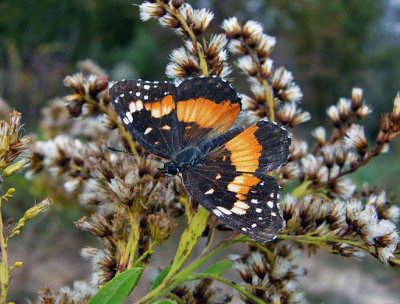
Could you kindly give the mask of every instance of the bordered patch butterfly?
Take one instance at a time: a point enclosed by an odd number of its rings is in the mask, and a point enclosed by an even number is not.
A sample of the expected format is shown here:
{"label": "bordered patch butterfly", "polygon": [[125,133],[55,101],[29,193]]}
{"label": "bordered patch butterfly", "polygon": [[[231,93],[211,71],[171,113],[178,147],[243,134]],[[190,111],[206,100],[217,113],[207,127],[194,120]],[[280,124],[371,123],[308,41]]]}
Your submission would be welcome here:
{"label": "bordered patch butterfly", "polygon": [[134,138],[149,152],[167,160],[161,171],[167,175],[174,175],[181,173],[187,190],[198,202],[229,226],[259,241],[268,241],[274,239],[282,226],[282,220],[279,210],[279,187],[276,179],[266,174],[287,162],[289,154],[290,138],[286,130],[276,124],[261,120],[246,128],[242,127],[230,129],[241,109],[240,97],[227,82],[217,77],[197,77],[184,80],[177,86],[172,82],[153,82],[138,80],[125,80],[117,82],[110,88],[110,97],[121,119]]}

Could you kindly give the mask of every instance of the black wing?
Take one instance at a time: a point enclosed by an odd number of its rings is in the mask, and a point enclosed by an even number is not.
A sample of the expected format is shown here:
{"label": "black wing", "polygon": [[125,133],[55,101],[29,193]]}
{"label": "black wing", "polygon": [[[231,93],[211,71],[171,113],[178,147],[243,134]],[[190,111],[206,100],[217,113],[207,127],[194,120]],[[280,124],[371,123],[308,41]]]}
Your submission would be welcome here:
{"label": "black wing", "polygon": [[160,157],[171,159],[172,154],[179,149],[180,142],[179,133],[175,132],[178,127],[176,116],[176,104],[173,96],[175,92],[176,88],[172,82],[153,82],[138,80],[124,80],[115,83],[110,89],[110,97],[118,114],[128,130],[139,143],[148,151]]}
{"label": "black wing", "polygon": [[259,241],[268,241],[274,239],[282,226],[282,219],[279,211],[278,198],[279,187],[275,178],[266,175],[267,170],[273,170],[287,162],[289,154],[290,137],[286,131],[277,125],[264,121],[259,121],[245,130],[237,129],[227,133],[213,140],[213,144],[204,144],[211,150],[199,163],[183,172],[185,185],[191,195],[207,209],[233,228]]}
{"label": "black wing", "polygon": [[225,81],[217,77],[196,77],[184,80],[177,88],[172,82],[153,82],[137,80],[126,80],[115,83],[110,90],[110,97],[120,117],[134,138],[148,151],[158,156],[169,159],[178,151],[190,145],[196,145],[205,140],[228,131],[239,114],[241,107],[240,99],[234,89]]}

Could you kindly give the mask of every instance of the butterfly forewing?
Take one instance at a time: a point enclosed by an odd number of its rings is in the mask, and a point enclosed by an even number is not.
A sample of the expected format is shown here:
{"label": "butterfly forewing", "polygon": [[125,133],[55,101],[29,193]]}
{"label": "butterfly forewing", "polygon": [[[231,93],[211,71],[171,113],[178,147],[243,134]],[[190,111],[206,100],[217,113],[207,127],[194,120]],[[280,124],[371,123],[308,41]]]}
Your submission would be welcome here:
{"label": "butterfly forewing", "polygon": [[176,131],[177,127],[177,121],[175,112],[176,106],[173,95],[176,89],[173,83],[169,82],[153,82],[137,80],[124,80],[116,83],[110,88],[110,97],[121,119],[126,127],[138,142],[148,151],[156,155],[167,159],[171,159],[171,155],[179,148],[180,140],[179,135]]}
{"label": "butterfly forewing", "polygon": [[197,144],[207,139],[209,139],[225,132],[230,128],[240,112],[241,106],[240,99],[235,91],[227,82],[215,77],[201,77],[184,80],[177,88],[175,98],[177,102],[177,118],[180,126],[179,130],[182,132],[182,146]]}

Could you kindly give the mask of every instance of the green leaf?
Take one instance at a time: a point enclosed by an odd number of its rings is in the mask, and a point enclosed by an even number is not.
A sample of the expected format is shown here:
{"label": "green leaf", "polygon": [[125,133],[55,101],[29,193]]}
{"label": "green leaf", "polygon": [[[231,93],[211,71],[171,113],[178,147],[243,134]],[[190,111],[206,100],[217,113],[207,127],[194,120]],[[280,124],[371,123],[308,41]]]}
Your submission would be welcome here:
{"label": "green leaf", "polygon": [[207,220],[209,213],[206,209],[200,206],[196,214],[192,217],[191,221],[188,226],[183,233],[180,240],[174,260],[171,266],[171,269],[167,277],[168,278],[176,273],[176,271],[180,268],[191,252],[204,231],[206,227]]}
{"label": "green leaf", "polygon": [[87,304],[115,304],[122,303],[124,300],[132,291],[137,284],[141,276],[143,268],[134,267],[119,274],[101,288],[93,297]]}
{"label": "green leaf", "polygon": [[200,273],[206,274],[209,274],[217,276],[219,276],[226,270],[232,267],[232,261],[225,259],[226,260],[221,260],[212,265]]}
{"label": "green leaf", "polygon": [[158,286],[164,279],[166,277],[170,270],[172,265],[170,265],[168,266],[162,270],[162,271],[156,278],[153,283],[151,287],[151,291],[152,290]]}
{"label": "green leaf", "polygon": [[176,304],[176,302],[169,300],[162,300],[164,301],[160,301],[153,304]]}

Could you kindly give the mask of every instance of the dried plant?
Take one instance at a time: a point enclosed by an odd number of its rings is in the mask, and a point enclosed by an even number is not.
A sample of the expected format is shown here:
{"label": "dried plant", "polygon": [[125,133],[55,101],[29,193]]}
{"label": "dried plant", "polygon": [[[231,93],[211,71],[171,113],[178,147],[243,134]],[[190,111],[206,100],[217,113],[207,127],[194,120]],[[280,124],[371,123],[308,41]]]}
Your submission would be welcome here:
{"label": "dried plant", "polygon": [[[62,181],[65,191],[76,194],[81,205],[91,211],[92,215],[78,220],[75,226],[96,236],[103,243],[101,248],[82,248],[81,255],[89,260],[92,266],[91,287],[82,282],[74,284],[73,289],[63,288],[58,292],[42,290],[38,303],[86,303],[101,285],[105,290],[109,281],[117,282],[122,275],[130,270],[136,270],[131,282],[137,282],[146,266],[156,263],[151,256],[161,243],[171,241],[170,237],[177,225],[177,217],[185,217],[187,226],[181,236],[171,265],[155,265],[165,268],[153,283],[153,288],[135,303],[149,303],[165,296],[175,303],[229,303],[233,295],[218,290],[214,283],[224,284],[237,291],[244,303],[306,303],[305,294],[297,287],[297,278],[306,274],[306,270],[296,264],[302,253],[314,253],[319,249],[360,260],[368,254],[376,258],[386,266],[395,267],[400,265],[400,241],[396,226],[400,217],[400,208],[386,191],[366,186],[358,190],[349,175],[379,155],[388,152],[389,145],[400,132],[400,95],[395,96],[392,113],[381,115],[381,121],[375,143],[371,145],[367,141],[362,123],[373,111],[364,101],[362,89],[354,88],[350,98],[343,98],[326,110],[332,126],[329,130],[320,126],[313,130],[314,142],[310,144],[295,133],[297,125],[310,120],[310,113],[301,109],[302,93],[291,72],[283,67],[276,67],[271,57],[277,39],[266,34],[258,22],[251,20],[241,24],[235,16],[225,20],[221,26],[223,33],[209,35],[207,31],[214,14],[207,9],[195,9],[183,0],[144,1],[139,7],[141,20],[156,19],[164,27],[173,29],[182,39],[183,45],[171,52],[166,71],[168,77],[178,81],[185,77],[216,75],[222,78],[231,77],[235,67],[247,77],[250,95],[242,94],[243,113],[241,123],[248,124],[262,118],[277,122],[286,127],[292,136],[291,155],[288,163],[273,173],[283,188],[280,202],[284,224],[275,241],[261,244],[235,232],[217,244],[215,236],[228,227],[217,224],[216,219],[203,209],[197,212],[197,204],[187,193],[178,178],[167,180],[157,168],[158,164],[135,142],[118,117],[110,101],[108,89],[112,84],[102,69],[90,62],[81,63],[80,69],[92,73],[88,75],[81,72],[65,78],[64,83],[73,92],[63,98],[68,114],[80,120],[71,122],[59,98],[51,101],[49,107],[43,110],[42,128],[48,130],[45,141],[37,141],[32,148],[31,167],[27,175],[34,178],[40,171]],[[26,164],[26,158],[19,158],[29,140],[16,138],[14,122],[19,116],[15,114],[9,123],[1,122],[2,176]],[[218,252],[236,243],[242,243],[249,252],[215,262],[204,271],[200,271]],[[186,260],[201,237],[208,238],[204,250],[190,262]],[[235,283],[223,277],[223,272],[229,268],[236,269],[241,282]],[[132,154],[110,152],[108,145],[118,145]],[[102,134],[94,138],[90,134]]]}
{"label": "dried plant", "polygon": [[[3,178],[7,178],[17,173],[29,164],[31,155],[31,138],[27,136],[20,137],[21,119],[21,114],[15,110],[10,112],[8,121],[0,120],[0,185],[3,189]],[[14,196],[15,188],[10,187],[0,195],[0,247],[1,251],[0,272],[0,303],[5,303],[7,296],[10,280],[12,273],[15,268],[21,268],[23,263],[20,261],[14,262],[13,265],[9,265],[8,244],[11,239],[19,235],[24,227],[26,222],[34,218],[39,214],[49,209],[52,204],[52,200],[47,198],[25,211],[24,215],[14,224],[14,219],[10,218],[4,224],[3,219],[3,202],[10,200]],[[4,101],[1,107],[9,112],[9,108]]]}

